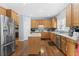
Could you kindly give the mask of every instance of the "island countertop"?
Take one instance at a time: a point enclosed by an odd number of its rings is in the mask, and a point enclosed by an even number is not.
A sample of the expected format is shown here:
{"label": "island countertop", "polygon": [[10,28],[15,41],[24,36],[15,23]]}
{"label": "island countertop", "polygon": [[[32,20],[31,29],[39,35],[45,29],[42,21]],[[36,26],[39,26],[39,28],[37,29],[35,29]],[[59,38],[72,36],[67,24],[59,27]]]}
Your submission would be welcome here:
{"label": "island countertop", "polygon": [[29,37],[41,37],[41,33],[31,33],[30,32]]}

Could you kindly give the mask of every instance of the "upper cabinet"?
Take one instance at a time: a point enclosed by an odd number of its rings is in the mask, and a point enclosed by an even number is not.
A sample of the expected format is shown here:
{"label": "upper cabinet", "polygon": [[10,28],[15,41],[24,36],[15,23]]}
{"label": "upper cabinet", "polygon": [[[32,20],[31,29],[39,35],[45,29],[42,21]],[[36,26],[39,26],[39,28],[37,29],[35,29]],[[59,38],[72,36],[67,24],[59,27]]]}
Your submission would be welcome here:
{"label": "upper cabinet", "polygon": [[51,18],[53,19],[50,19],[46,20],[48,19],[44,20],[46,19],[42,20],[32,20],[31,26],[33,27],[31,28],[38,28],[38,25],[44,25],[44,28],[57,28],[57,18],[55,17]]}
{"label": "upper cabinet", "polygon": [[10,9],[7,9],[7,13],[6,11],[7,16],[14,20],[17,26],[18,24],[19,26],[19,15],[18,17],[17,13]]}
{"label": "upper cabinet", "polygon": [[57,28],[57,18],[55,17],[53,17],[51,21],[51,28]]}
{"label": "upper cabinet", "polygon": [[6,9],[2,7],[0,7],[0,15],[8,16],[9,17],[13,20],[15,21],[16,25],[19,25],[19,15],[18,17],[17,13],[10,9]]}
{"label": "upper cabinet", "polygon": [[50,28],[50,24],[51,25],[49,20],[32,20],[32,25],[31,23],[33,29],[34,28],[38,28],[39,25],[44,25],[44,28]]}
{"label": "upper cabinet", "polygon": [[51,25],[50,20],[41,20],[44,22],[41,24],[44,24],[44,28],[51,28]]}
{"label": "upper cabinet", "polygon": [[72,5],[70,4],[69,4],[66,9],[66,25],[69,27],[73,26],[72,25],[72,11],[71,13],[72,9]]}
{"label": "upper cabinet", "polygon": [[74,26],[79,26],[79,3],[74,3],[76,4],[69,4],[66,9],[66,19],[67,21],[66,22],[67,26],[71,27]]}
{"label": "upper cabinet", "polygon": [[0,15],[5,15],[6,17],[6,9],[1,7],[0,8]]}
{"label": "upper cabinet", "polygon": [[72,16],[73,26],[79,26],[79,3],[74,3],[76,4],[72,4]]}
{"label": "upper cabinet", "polygon": [[31,25],[32,28],[37,28],[38,25],[37,20],[32,20]]}

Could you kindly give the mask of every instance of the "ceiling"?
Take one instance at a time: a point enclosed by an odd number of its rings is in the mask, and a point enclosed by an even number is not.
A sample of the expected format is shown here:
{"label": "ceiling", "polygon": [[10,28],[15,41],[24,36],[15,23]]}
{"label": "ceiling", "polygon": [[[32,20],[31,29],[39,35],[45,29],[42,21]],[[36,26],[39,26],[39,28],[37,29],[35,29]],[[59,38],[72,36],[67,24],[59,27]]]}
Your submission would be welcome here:
{"label": "ceiling", "polygon": [[31,17],[49,17],[54,16],[61,12],[67,5],[66,3],[25,3],[27,4],[23,3],[0,3],[0,6],[3,7],[7,8],[12,9],[18,13],[18,14]]}

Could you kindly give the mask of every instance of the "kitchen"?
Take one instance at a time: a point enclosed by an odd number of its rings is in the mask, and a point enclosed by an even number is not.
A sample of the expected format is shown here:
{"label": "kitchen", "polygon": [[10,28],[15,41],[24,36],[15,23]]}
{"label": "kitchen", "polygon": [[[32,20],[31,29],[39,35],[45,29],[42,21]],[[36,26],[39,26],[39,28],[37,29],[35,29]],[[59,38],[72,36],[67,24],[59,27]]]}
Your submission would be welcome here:
{"label": "kitchen", "polygon": [[[1,5],[0,3],[1,8],[0,6],[0,33],[1,31],[0,38],[1,36],[0,41],[0,55],[3,56],[8,56],[6,55],[15,56],[78,56],[79,50],[78,52],[79,48],[79,43],[78,45],[79,39],[78,41],[79,37],[79,26],[78,28],[79,24],[79,6],[78,8],[79,4],[77,3],[62,3],[56,4],[58,3],[52,4],[54,3],[50,4],[52,3],[49,4],[45,3],[29,4],[25,4],[19,3],[21,4],[15,3],[11,4],[3,3]],[[8,33],[8,37],[9,36],[11,41],[7,42],[9,39],[3,37],[7,36]],[[10,22],[9,23],[11,24],[6,24],[6,22]],[[5,20],[5,22],[4,22],[1,20]],[[8,18],[8,21],[7,20],[6,18]],[[5,25],[10,25],[8,26]],[[10,47],[10,51],[9,49]],[[17,10],[18,9],[20,10]],[[12,39],[14,40],[11,40]],[[6,43],[3,43],[4,42]],[[9,46],[10,45],[12,46]],[[7,46],[9,47],[6,47]]]}

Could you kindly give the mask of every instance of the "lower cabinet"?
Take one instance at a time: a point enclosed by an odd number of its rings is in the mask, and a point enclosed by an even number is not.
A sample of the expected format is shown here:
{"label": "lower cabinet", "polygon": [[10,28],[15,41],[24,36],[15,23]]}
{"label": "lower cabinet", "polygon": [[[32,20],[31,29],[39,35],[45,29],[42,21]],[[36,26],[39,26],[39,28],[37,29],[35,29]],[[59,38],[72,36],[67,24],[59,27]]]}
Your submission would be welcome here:
{"label": "lower cabinet", "polygon": [[50,38],[51,41],[55,44],[56,44],[56,34],[55,33],[51,33]]}
{"label": "lower cabinet", "polygon": [[41,38],[39,37],[29,37],[28,40],[28,50],[27,48],[28,52],[26,53],[29,55],[33,55],[31,56],[35,55],[39,55],[40,50],[41,46]]}
{"label": "lower cabinet", "polygon": [[69,56],[75,56],[76,54],[76,43],[72,42],[74,41],[72,40],[68,38],[67,37],[67,41],[66,50],[66,55]]}
{"label": "lower cabinet", "polygon": [[66,38],[62,36],[61,37],[61,43],[60,48],[62,51],[62,52],[66,53]]}
{"label": "lower cabinet", "polygon": [[48,32],[41,32],[41,38],[44,39],[49,39],[50,37],[50,33]]}
{"label": "lower cabinet", "polygon": [[54,33],[51,33],[50,38],[50,39],[56,46],[58,48],[66,55],[69,56],[75,56],[76,54],[76,44],[74,40],[66,37],[64,36],[58,35]]}
{"label": "lower cabinet", "polygon": [[[65,55],[70,56],[75,56],[76,54],[76,43],[73,39],[60,35],[54,33],[50,33],[50,41],[54,43],[58,49],[59,48]],[[47,35],[46,33],[47,37],[49,36]],[[43,34],[45,34],[44,32]],[[45,37],[46,37],[46,36],[45,35]]]}

